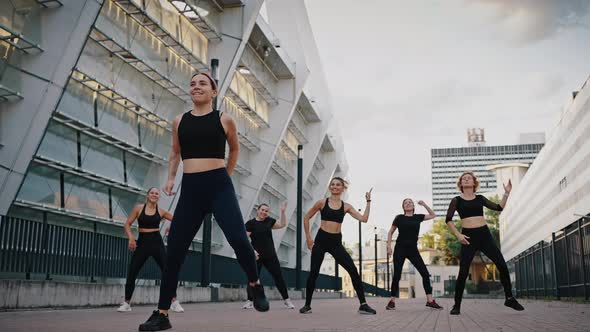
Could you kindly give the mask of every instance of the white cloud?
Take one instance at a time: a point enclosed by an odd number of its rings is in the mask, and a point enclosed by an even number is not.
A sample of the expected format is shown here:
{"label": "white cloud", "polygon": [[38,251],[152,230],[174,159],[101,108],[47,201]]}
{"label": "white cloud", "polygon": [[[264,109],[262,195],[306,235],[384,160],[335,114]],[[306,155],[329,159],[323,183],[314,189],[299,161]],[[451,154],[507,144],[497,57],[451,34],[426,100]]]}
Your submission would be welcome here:
{"label": "white cloud", "polygon": [[[473,0],[415,1],[395,0],[346,2],[331,0],[306,0],[310,17],[332,98],[332,105],[341,130],[349,166],[348,178],[352,181],[348,200],[358,208],[364,206],[364,193],[371,187],[375,188],[370,222],[388,229],[393,215],[399,213],[402,198],[409,197],[431,201],[430,148],[466,145],[466,129],[470,127],[485,127],[488,145],[515,144],[519,133],[550,130],[566,96],[581,85],[590,72],[590,42],[590,30],[571,28],[590,21],[586,1],[576,8],[574,0],[558,6],[561,1],[512,1],[497,1]],[[358,223],[349,222],[342,230],[346,241],[356,241]],[[514,47],[507,40],[518,41],[520,47]],[[576,15],[566,14],[575,9]]]}
{"label": "white cloud", "polygon": [[590,1],[586,0],[520,0],[516,1],[510,0],[465,0],[469,3],[483,7],[477,9],[485,9],[481,13],[487,13],[492,20],[500,24],[503,28],[504,37],[518,44],[532,43],[553,37],[559,32],[566,29],[577,28],[583,28],[588,29],[588,25],[584,20],[590,10]]}

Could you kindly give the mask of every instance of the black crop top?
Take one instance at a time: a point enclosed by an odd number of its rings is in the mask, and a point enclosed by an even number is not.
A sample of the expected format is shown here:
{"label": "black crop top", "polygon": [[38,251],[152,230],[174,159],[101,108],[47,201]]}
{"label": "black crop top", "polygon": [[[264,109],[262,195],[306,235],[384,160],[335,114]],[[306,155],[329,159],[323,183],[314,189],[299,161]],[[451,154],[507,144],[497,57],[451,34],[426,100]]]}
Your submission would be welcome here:
{"label": "black crop top", "polygon": [[335,210],[331,209],[328,203],[330,198],[326,198],[326,201],[324,207],[320,210],[321,220],[328,221],[330,221],[338,223],[342,223],[345,215],[344,206],[344,201],[341,201],[341,207],[337,210]]}
{"label": "black crop top", "polygon": [[456,210],[459,214],[460,218],[462,219],[475,216],[484,216],[483,208],[484,206],[490,209],[497,211],[501,211],[504,209],[498,204],[490,201],[485,197],[481,195],[476,195],[475,199],[469,200],[464,200],[461,196],[457,196],[451,200],[447,213],[445,222],[451,222]]}
{"label": "black crop top", "polygon": [[196,158],[210,158],[225,159],[225,154],[226,136],[221,121],[221,112],[217,111],[213,111],[207,114],[200,116],[195,116],[189,111],[183,115],[178,127],[178,137],[181,153],[182,160]]}
{"label": "black crop top", "polygon": [[146,204],[144,204],[143,208],[138,218],[137,217],[138,223],[138,227],[141,228],[150,229],[159,228],[160,222],[163,218],[160,216],[158,208],[156,204],[156,212],[152,215],[146,215],[145,210]]}

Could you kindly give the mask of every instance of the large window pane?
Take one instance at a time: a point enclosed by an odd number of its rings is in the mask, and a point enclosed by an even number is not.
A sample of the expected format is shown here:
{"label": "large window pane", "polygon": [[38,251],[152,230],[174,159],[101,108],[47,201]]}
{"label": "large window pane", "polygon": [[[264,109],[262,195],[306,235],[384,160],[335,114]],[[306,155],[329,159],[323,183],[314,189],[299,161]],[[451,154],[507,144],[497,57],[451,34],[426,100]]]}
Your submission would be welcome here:
{"label": "large window pane", "polygon": [[108,194],[108,190],[106,186],[83,178],[66,174],[65,177],[65,207],[67,209],[93,215],[98,217],[105,218],[109,218]]}
{"label": "large window pane", "polygon": [[147,190],[149,187],[156,187],[160,188],[163,184],[162,182],[165,178],[167,166],[154,163],[134,155],[128,154],[127,157],[127,180],[130,185],[136,186]]}
{"label": "large window pane", "polygon": [[93,104],[94,98],[94,92],[90,89],[74,81],[70,80],[58,106],[58,111],[68,115],[85,123],[92,126],[94,123],[94,108]]}
{"label": "large window pane", "polygon": [[73,166],[77,166],[77,145],[76,130],[60,124],[56,122],[51,121],[46,132],[38,151],[38,154],[44,156],[60,161]]}
{"label": "large window pane", "polygon": [[131,111],[116,103],[102,96],[98,96],[98,127],[111,135],[134,145],[138,145],[137,120],[137,115]]}
{"label": "large window pane", "polygon": [[120,182],[124,182],[123,150],[93,138],[85,135],[81,135],[81,150],[82,168],[97,174],[116,180]]}
{"label": "large window pane", "polygon": [[171,147],[171,133],[165,129],[151,122],[144,118],[140,118],[140,126],[142,147],[147,150],[161,157],[165,158],[169,155]]}
{"label": "large window pane", "polygon": [[20,199],[37,203],[60,207],[60,189],[59,172],[56,170],[36,164],[32,164],[27,174],[17,197]]}
{"label": "large window pane", "polygon": [[131,212],[136,204],[143,202],[143,197],[129,192],[116,189],[112,189],[111,193],[112,201],[113,215],[113,219],[121,222],[125,222],[128,216]]}

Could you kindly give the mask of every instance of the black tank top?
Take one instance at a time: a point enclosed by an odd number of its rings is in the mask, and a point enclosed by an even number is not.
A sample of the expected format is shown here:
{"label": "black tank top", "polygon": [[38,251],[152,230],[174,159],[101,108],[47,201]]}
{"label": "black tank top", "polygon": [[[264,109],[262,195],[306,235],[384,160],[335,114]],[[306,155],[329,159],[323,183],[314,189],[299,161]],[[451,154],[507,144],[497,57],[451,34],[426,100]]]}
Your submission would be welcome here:
{"label": "black tank top", "polygon": [[331,209],[328,203],[329,202],[329,198],[327,198],[324,207],[320,210],[321,220],[330,221],[338,223],[342,223],[345,215],[344,206],[344,201],[341,201],[341,207],[337,210],[335,210]]}
{"label": "black tank top", "polygon": [[452,199],[448,209],[446,218],[446,222],[452,221],[452,220],[456,210],[459,214],[460,218],[463,219],[470,217],[479,216],[484,216],[483,206],[496,211],[501,211],[504,209],[498,204],[488,200],[485,196],[481,195],[476,195],[475,199],[469,200],[464,200],[461,196],[457,196]]}
{"label": "black tank top", "polygon": [[138,227],[141,228],[150,229],[159,228],[160,222],[162,218],[161,218],[158,208],[156,204],[156,211],[154,215],[146,215],[145,210],[146,204],[144,204],[143,208],[138,218],[137,217],[138,223]]}
{"label": "black tank top", "polygon": [[225,154],[226,136],[221,121],[221,112],[217,111],[213,111],[207,114],[200,116],[195,116],[189,111],[183,115],[178,128],[178,136],[180,147],[182,160],[196,158],[210,158],[225,159]]}

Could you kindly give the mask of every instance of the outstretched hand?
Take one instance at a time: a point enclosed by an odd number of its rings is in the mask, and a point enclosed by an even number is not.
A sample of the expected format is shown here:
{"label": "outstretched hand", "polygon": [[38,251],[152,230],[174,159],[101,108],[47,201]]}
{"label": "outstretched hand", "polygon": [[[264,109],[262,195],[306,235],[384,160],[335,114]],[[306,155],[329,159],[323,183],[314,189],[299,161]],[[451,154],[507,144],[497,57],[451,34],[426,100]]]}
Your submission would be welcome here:
{"label": "outstretched hand", "polygon": [[175,194],[176,192],[173,191],[174,183],[174,181],[172,180],[168,180],[165,185],[163,189],[164,193],[169,196],[171,196]]}
{"label": "outstretched hand", "polygon": [[371,199],[371,193],[373,188],[372,188],[367,192],[366,192],[365,196],[367,201],[370,201]]}
{"label": "outstretched hand", "polygon": [[510,179],[507,184],[503,184],[503,185],[505,192],[505,193],[510,194],[510,193],[512,189],[512,184]]}

